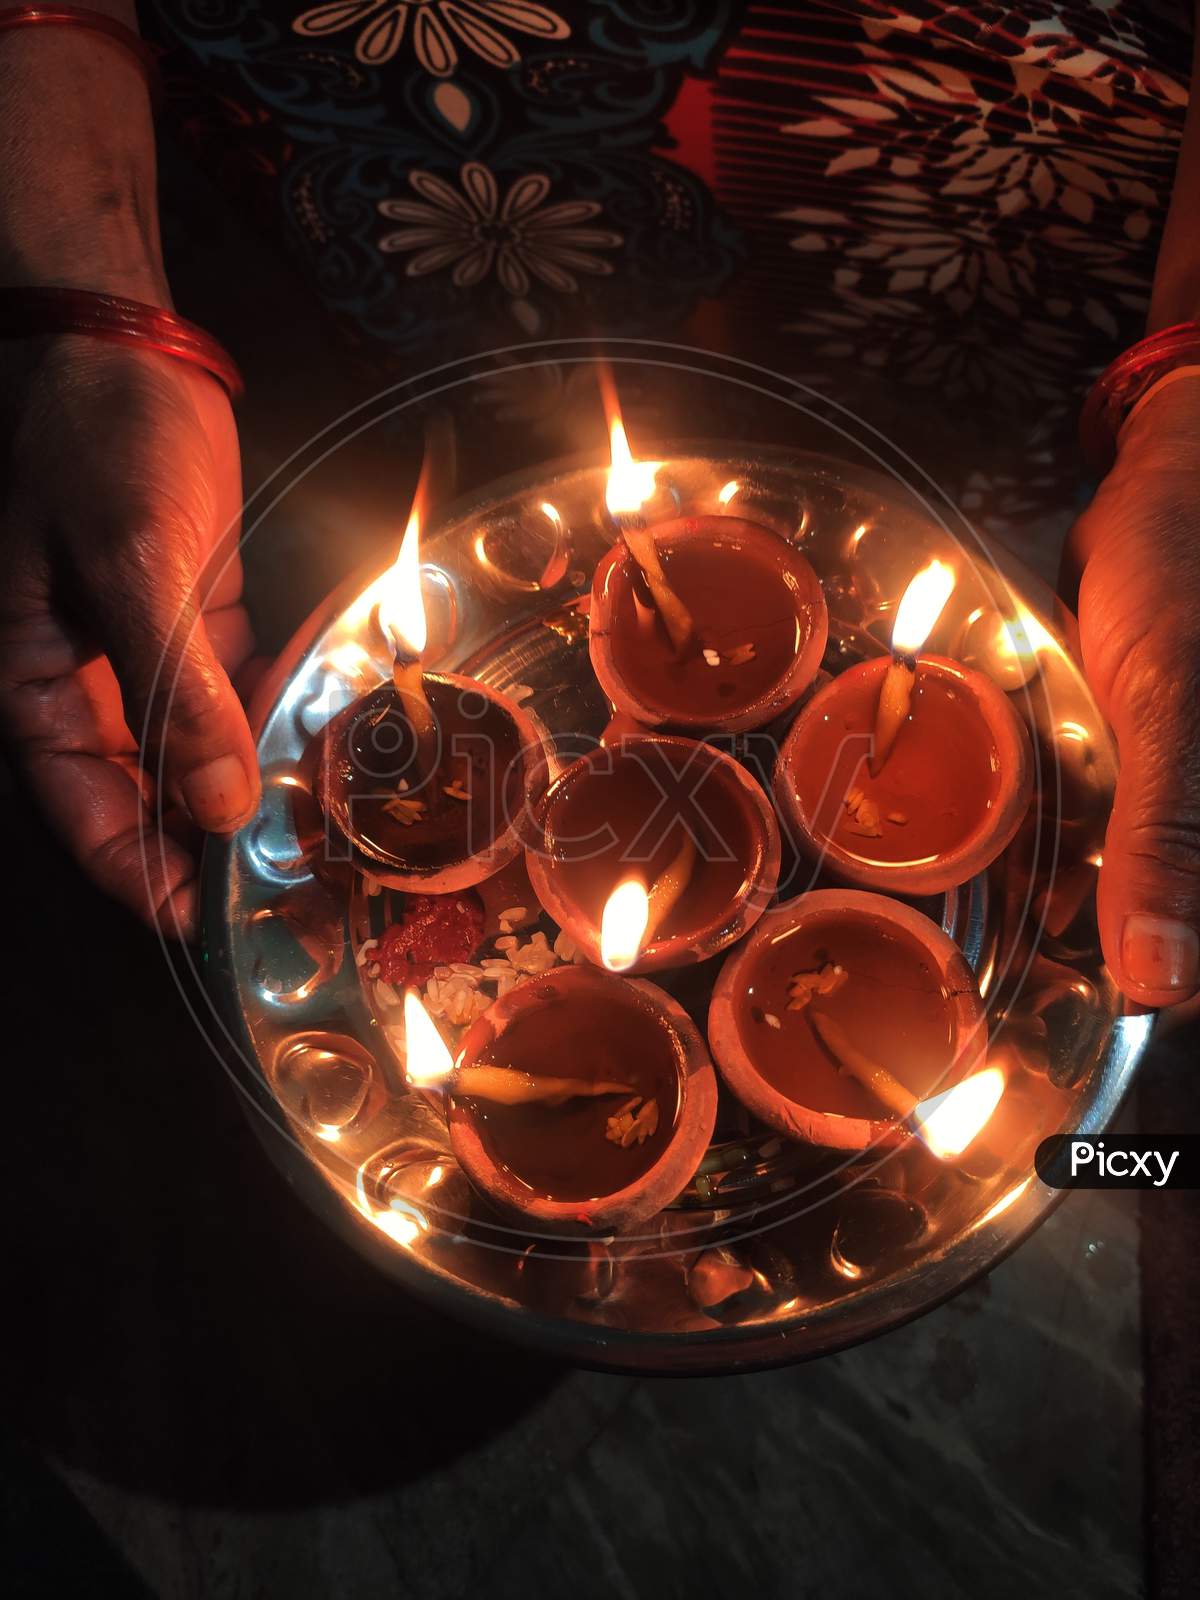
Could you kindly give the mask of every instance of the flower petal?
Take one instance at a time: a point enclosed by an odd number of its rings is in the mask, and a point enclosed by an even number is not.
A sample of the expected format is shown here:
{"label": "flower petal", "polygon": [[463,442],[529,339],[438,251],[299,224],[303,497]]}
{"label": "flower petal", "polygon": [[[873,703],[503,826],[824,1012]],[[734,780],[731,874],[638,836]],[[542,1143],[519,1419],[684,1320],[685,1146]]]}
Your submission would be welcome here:
{"label": "flower petal", "polygon": [[593,275],[611,275],[614,269],[611,262],[582,251],[564,248],[547,241],[539,244],[536,255],[538,260]]}
{"label": "flower petal", "polygon": [[413,189],[441,212],[464,219],[473,224],[478,220],[476,212],[465,197],[444,179],[421,169],[416,169],[409,172],[409,182]]}
{"label": "flower petal", "polygon": [[[379,240],[379,249],[389,253],[410,250],[442,243],[449,244],[456,236],[444,227],[416,227],[390,232]],[[456,240],[460,247],[463,241]]]}
{"label": "flower petal", "polygon": [[543,173],[530,173],[522,176],[511,186],[505,198],[501,213],[502,221],[512,221],[525,216],[539,205],[550,189],[550,179]]}
{"label": "flower petal", "polygon": [[425,70],[435,77],[447,77],[454,71],[458,61],[457,50],[431,5],[422,5],[414,21],[414,46],[418,59]]}
{"label": "flower petal", "polygon": [[411,276],[422,276],[441,269],[460,259],[465,253],[463,241],[457,240],[433,247],[411,258],[406,265],[406,275]]}
{"label": "flower petal", "polygon": [[368,65],[381,65],[392,59],[400,45],[404,32],[409,8],[406,3],[388,8],[359,35],[355,48],[356,58]]}
{"label": "flower petal", "polygon": [[478,216],[490,221],[495,218],[499,201],[498,187],[495,178],[488,168],[477,162],[469,162],[462,167],[460,175],[463,191],[472,203]]}
{"label": "flower petal", "polygon": [[497,272],[500,283],[509,294],[515,297],[523,297],[529,292],[530,282],[528,274],[512,249],[507,247],[500,250],[497,265]]}
{"label": "flower petal", "polygon": [[545,7],[520,0],[470,0],[472,10],[490,17],[500,25],[543,38],[564,39],[570,35],[570,26],[561,16]]}
{"label": "flower petal", "polygon": [[530,219],[528,226],[538,228],[548,226],[554,227],[572,224],[587,220],[600,214],[603,208],[598,202],[576,200],[563,202],[547,207],[534,218]]}
{"label": "flower petal", "polygon": [[523,231],[527,241],[532,248],[545,249],[561,246],[581,246],[587,248],[615,248],[624,243],[623,236],[610,230],[587,228],[566,228],[550,230],[536,230],[527,227]]}
{"label": "flower petal", "polygon": [[521,259],[530,272],[550,287],[560,292],[567,293],[578,292],[578,281],[564,269],[559,267],[545,255],[524,251],[521,255]]}
{"label": "flower petal", "polygon": [[317,6],[295,18],[292,24],[293,31],[306,36],[319,36],[352,27],[378,10],[385,0],[335,0],[335,2]]}
{"label": "flower petal", "polygon": [[510,40],[485,21],[472,15],[451,0],[441,0],[440,10],[448,25],[465,45],[486,62],[501,69],[509,67],[520,61],[520,54]]}
{"label": "flower petal", "polygon": [[456,267],[452,276],[452,281],[457,287],[464,288],[473,286],[482,280],[490,270],[495,256],[495,246],[491,242],[481,245],[463,258]]}
{"label": "flower petal", "polygon": [[378,209],[381,214],[391,219],[419,223],[444,224],[447,218],[444,209],[419,202],[390,198],[379,202]]}

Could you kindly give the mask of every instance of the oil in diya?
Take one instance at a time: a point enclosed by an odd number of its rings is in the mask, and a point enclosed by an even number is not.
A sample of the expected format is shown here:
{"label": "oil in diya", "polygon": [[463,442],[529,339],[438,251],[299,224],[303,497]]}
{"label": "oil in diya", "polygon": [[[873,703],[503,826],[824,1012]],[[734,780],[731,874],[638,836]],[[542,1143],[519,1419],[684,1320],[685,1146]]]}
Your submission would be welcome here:
{"label": "oil in diya", "polygon": [[658,462],[634,462],[619,419],[612,426],[613,463],[606,492],[607,510],[619,539],[596,567],[592,588],[589,647],[595,677],[616,709],[644,726],[706,732],[736,732],[758,727],[794,704],[815,677],[825,648],[828,620],[823,591],[810,565],[793,545],[772,530],[732,515],[685,516],[647,525],[644,508],[654,494]]}
{"label": "oil in diya", "polygon": [[548,776],[545,734],[531,716],[490,687],[462,675],[423,672],[426,626],[420,587],[418,516],[413,512],[396,564],[384,578],[377,618],[396,650],[392,681],[359,698],[333,717],[320,736],[314,775],[314,794],[327,821],[360,869],[396,890],[451,893],[477,884],[513,860],[522,848],[522,827],[545,788]]}
{"label": "oil in diya", "polygon": [[639,734],[601,746],[573,763],[549,789],[542,807],[540,837],[525,853],[528,876],[540,903],[593,962],[602,960],[603,911],[615,887],[624,879],[636,879],[648,893],[649,925],[636,953],[635,971],[647,971],[702,961],[733,944],[761,915],[777,887],[781,841],[774,813],[763,790],[732,758],[708,745],[677,736]]}
{"label": "oil in diya", "polygon": [[[503,1211],[557,1231],[618,1231],[655,1214],[686,1186],[707,1149],[716,1117],[716,1079],[702,1038],[682,1009],[658,987],[585,966],[559,968],[525,980],[500,997],[468,1030],[454,1063],[412,991],[406,997],[408,1080],[445,1087],[452,1151],[472,1184]],[[644,896],[624,897],[621,915],[607,917],[606,958],[613,968],[629,964],[645,924],[649,904]]]}
{"label": "oil in diya", "polygon": [[953,589],[953,572],[935,561],[913,578],[897,610],[891,657],[865,661],[842,672],[808,701],[785,738],[776,766],[775,798],[799,848],[846,882],[914,896],[942,892],[980,872],[1008,846],[1028,809],[1032,791],[1032,753],[1028,732],[1008,699],[987,676],[941,656],[918,654]]}
{"label": "oil in diya", "polygon": [[838,1148],[857,1149],[897,1140],[918,1125],[923,1104],[976,1071],[986,1051],[987,1035],[982,1000],[963,955],[942,930],[912,907],[885,897],[852,890],[818,890],[772,908],[722,967],[710,1006],[708,1036],[720,1072],[735,1095],[759,1118],[793,1138]]}

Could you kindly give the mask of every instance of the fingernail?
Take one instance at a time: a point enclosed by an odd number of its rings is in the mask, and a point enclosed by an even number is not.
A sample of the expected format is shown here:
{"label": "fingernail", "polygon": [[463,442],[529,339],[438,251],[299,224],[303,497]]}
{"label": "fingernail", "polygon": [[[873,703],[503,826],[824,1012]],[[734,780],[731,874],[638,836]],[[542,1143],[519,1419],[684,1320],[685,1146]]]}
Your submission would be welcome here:
{"label": "fingernail", "polygon": [[233,828],[244,819],[252,803],[252,789],[241,761],[233,755],[224,755],[193,771],[180,781],[183,799],[194,820],[203,828],[218,830]]}
{"label": "fingernail", "polygon": [[1200,937],[1194,929],[1179,921],[1145,914],[1132,914],[1125,919],[1122,943],[1122,957],[1126,979],[1136,987],[1151,991],[1192,990],[1200,977]]}

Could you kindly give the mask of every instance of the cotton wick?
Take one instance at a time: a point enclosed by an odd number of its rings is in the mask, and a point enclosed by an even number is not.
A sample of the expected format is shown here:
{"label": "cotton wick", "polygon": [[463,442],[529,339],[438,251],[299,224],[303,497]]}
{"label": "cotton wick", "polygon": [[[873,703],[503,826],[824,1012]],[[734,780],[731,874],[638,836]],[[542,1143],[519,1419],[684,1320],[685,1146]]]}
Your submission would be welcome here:
{"label": "cotton wick", "polygon": [[888,757],[902,725],[909,715],[915,682],[917,664],[915,655],[897,654],[892,657],[885,674],[879,696],[869,770],[872,777],[877,777]]}

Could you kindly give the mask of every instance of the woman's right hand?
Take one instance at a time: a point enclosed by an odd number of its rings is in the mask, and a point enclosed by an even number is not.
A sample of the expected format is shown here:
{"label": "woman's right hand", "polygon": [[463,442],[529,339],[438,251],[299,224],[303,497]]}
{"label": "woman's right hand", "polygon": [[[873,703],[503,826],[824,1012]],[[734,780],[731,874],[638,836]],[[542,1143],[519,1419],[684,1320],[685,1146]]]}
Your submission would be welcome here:
{"label": "woman's right hand", "polygon": [[227,396],[214,377],[177,359],[75,335],[0,344],[0,425],[10,456],[0,489],[0,726],[40,806],[94,882],[145,918],[187,938],[195,928],[195,856],[174,827],[158,828],[164,807],[180,809],[202,830],[234,830],[255,811],[259,790],[254,743],[231,679],[251,651],[251,633],[241,601],[241,571],[237,545],[241,496],[237,435]]}

